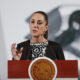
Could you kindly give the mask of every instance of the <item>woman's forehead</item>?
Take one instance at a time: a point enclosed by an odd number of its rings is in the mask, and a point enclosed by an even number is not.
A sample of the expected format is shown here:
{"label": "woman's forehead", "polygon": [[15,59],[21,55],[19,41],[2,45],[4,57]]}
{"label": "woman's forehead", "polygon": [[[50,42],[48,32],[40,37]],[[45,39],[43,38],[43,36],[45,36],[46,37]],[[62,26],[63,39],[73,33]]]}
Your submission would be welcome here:
{"label": "woman's forehead", "polygon": [[39,13],[36,13],[32,15],[31,19],[34,20],[43,20],[41,21],[45,20],[43,15]]}

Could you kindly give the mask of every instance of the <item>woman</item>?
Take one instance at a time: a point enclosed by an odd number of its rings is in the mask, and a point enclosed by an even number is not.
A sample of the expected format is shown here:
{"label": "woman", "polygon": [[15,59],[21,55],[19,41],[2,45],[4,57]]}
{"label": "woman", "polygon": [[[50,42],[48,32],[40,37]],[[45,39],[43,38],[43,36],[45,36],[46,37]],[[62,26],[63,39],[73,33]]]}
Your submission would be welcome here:
{"label": "woman", "polygon": [[32,60],[38,57],[42,57],[45,56],[55,60],[63,60],[65,59],[64,56],[62,49],[58,43],[50,41],[47,39],[48,35],[48,19],[47,14],[41,11],[36,11],[38,12],[33,13],[31,17],[30,24],[30,32],[32,36],[32,39],[24,42],[19,43],[17,46],[17,48],[15,48],[16,44],[17,43],[12,44],[11,49],[14,61],[15,60]]}

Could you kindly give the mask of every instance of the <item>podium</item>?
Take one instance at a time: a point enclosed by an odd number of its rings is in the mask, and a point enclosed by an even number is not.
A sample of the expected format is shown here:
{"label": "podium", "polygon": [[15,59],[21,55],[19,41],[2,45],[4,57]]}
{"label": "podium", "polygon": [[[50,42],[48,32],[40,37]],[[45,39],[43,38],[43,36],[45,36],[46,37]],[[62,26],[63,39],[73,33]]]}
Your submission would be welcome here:
{"label": "podium", "polygon": [[[69,79],[70,80],[70,79],[73,80],[78,80],[78,61],[76,60],[54,60],[55,63],[57,67],[57,77],[55,78],[59,79],[60,77],[60,80],[63,79],[61,80],[65,79],[63,80],[68,80]],[[25,79],[27,79],[25,78],[29,79],[28,70],[29,65],[31,62],[31,60],[22,60],[18,61],[14,60],[16,61],[10,61],[9,59],[8,64],[8,79],[22,79],[20,78]],[[65,78],[69,78],[67,79]]]}

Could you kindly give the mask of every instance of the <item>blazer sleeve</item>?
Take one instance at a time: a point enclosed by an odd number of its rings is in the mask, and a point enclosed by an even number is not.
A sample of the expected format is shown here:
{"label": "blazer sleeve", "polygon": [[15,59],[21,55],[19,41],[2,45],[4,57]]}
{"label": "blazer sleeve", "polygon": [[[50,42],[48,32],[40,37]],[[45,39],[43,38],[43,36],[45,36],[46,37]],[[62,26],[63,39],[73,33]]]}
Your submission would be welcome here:
{"label": "blazer sleeve", "polygon": [[56,48],[56,52],[57,50],[56,55],[58,59],[59,60],[65,60],[64,54],[61,46],[60,47],[60,43]]}
{"label": "blazer sleeve", "polygon": [[19,52],[22,46],[19,44],[18,43],[16,48]]}

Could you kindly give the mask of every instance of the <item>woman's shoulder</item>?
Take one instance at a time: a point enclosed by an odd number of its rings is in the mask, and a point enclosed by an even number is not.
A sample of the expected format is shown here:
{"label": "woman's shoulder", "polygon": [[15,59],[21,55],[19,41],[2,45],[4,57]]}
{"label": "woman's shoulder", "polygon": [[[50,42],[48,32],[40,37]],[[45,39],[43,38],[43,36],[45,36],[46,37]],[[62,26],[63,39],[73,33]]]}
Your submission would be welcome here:
{"label": "woman's shoulder", "polygon": [[48,40],[49,44],[49,45],[56,46],[60,46],[60,44],[54,41]]}
{"label": "woman's shoulder", "polygon": [[24,48],[29,46],[29,44],[30,40],[26,40],[28,41],[25,41],[18,43],[16,49],[19,51],[22,46]]}
{"label": "woman's shoulder", "polygon": [[29,45],[30,41],[31,40],[28,40],[21,42],[16,45],[19,45],[24,46]]}

